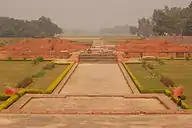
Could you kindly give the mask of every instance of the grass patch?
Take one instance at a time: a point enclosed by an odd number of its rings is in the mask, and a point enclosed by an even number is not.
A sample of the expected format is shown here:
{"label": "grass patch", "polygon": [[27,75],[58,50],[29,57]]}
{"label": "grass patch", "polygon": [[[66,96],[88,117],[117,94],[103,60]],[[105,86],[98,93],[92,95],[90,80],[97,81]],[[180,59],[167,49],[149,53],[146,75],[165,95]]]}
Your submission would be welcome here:
{"label": "grass patch", "polygon": [[168,89],[160,82],[160,78],[156,78],[152,77],[150,73],[146,70],[143,68],[141,64],[126,64],[126,66],[128,66],[130,70],[137,79],[141,86],[141,90],[146,91],[150,90],[148,91],[152,92],[156,90],[163,90]]}
{"label": "grass patch", "polygon": [[6,85],[8,85],[12,87],[16,87],[18,82],[19,83],[22,80],[27,77],[31,77],[35,75],[35,76],[33,79],[33,83],[28,86],[27,88],[36,89],[45,89],[59,76],[68,65],[57,65],[51,70],[47,70],[42,72],[43,68],[49,61],[47,61],[41,62],[35,65],[32,64],[32,61],[0,61],[0,93],[4,93],[5,89],[6,89]]}
{"label": "grass patch", "polygon": [[[180,60],[164,60],[164,63],[166,64],[160,64],[156,61],[147,61],[147,63],[153,64],[154,68],[153,70],[159,74],[161,74],[165,76],[167,76],[177,85],[182,85],[184,89],[184,94],[186,97],[186,101],[185,101],[191,108],[192,106],[192,85],[191,87],[192,79],[192,61]],[[127,64],[127,65],[133,74],[137,79],[141,85],[143,89],[151,90],[156,89],[166,89],[166,88],[160,81],[159,83],[159,79],[146,79],[146,76],[149,76],[149,73],[143,68],[142,68],[140,64]]]}

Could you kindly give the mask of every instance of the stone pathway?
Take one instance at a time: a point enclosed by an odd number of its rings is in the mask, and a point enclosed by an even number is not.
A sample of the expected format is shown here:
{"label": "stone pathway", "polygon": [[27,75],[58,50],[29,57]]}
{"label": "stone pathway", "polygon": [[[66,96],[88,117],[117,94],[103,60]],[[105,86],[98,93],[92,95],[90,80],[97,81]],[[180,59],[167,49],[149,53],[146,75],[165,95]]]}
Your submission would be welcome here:
{"label": "stone pathway", "polygon": [[1,114],[0,117],[0,127],[3,128],[192,128],[192,116],[190,115],[141,115],[119,116],[110,116],[104,115],[100,116],[80,115],[64,115],[56,114],[50,115],[40,114],[42,115],[36,114],[8,114],[10,115],[5,114]]}
{"label": "stone pathway", "polygon": [[124,95],[132,93],[125,80],[124,79],[123,75],[120,70],[117,64],[79,64],[77,68],[67,83],[63,89],[60,93],[61,94],[88,94],[86,95],[90,94],[95,95],[93,94],[100,95],[115,95],[119,94],[120,95]]}

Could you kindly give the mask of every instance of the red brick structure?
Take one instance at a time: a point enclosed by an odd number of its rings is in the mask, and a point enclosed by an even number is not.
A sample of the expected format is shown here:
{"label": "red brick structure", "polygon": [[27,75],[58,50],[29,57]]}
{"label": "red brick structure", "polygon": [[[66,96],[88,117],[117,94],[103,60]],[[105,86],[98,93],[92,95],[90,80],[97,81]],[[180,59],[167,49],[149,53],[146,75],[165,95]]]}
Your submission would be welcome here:
{"label": "red brick structure", "polygon": [[130,57],[134,57],[151,56],[166,57],[183,58],[187,56],[191,56],[192,52],[192,45],[190,44],[188,44],[174,43],[162,40],[130,40],[132,41],[127,41],[118,43],[116,46],[116,50],[119,51],[123,52],[125,53],[125,57],[129,58]]}
{"label": "red brick structure", "polygon": [[90,46],[79,44],[75,44],[70,42],[69,40],[59,39],[43,38],[45,39],[27,39],[14,44],[9,46],[1,47],[0,48],[0,55],[1,59],[2,57],[6,58],[9,56],[11,56],[13,58],[33,58],[39,56],[41,56],[45,58],[56,58],[65,59],[70,57],[70,53],[75,51],[87,49]]}

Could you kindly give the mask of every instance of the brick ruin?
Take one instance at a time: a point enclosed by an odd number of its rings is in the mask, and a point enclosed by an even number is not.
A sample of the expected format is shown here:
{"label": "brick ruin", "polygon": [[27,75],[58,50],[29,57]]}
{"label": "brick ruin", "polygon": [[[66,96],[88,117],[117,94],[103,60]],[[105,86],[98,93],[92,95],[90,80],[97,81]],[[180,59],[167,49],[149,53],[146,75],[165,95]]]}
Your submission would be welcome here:
{"label": "brick ruin", "polygon": [[89,48],[90,46],[82,44],[76,44],[72,43],[68,40],[61,39],[43,38],[45,39],[26,39],[12,45],[1,47],[0,48],[0,57],[2,58],[6,58],[10,56],[10,57],[15,58],[34,58],[38,56],[41,56],[45,58],[49,58],[51,59],[53,58],[66,59],[70,57],[70,53],[75,52],[79,50],[84,50]]}
{"label": "brick ruin", "polygon": [[128,41],[120,42],[116,45],[116,50],[120,52],[123,52],[125,57],[128,58],[140,57],[147,56],[165,57],[182,58],[186,57],[187,56],[191,56],[192,54],[192,46],[191,44],[177,43],[173,43],[168,41],[162,40],[126,40]]}

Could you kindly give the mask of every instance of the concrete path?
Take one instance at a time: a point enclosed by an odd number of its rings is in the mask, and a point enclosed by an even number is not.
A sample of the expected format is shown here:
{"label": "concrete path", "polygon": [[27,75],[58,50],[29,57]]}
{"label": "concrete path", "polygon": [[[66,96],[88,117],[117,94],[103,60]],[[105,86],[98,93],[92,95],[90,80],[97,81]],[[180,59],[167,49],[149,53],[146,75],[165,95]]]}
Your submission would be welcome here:
{"label": "concrete path", "polygon": [[192,128],[192,116],[188,115],[141,115],[119,116],[100,116],[80,115],[62,115],[56,114],[58,115],[39,115],[37,114],[33,115],[23,114],[12,114],[8,115],[2,114],[4,115],[0,115],[0,127],[3,128]]}
{"label": "concrete path", "polygon": [[60,93],[63,94],[76,94],[76,95],[81,94],[88,95],[86,94],[97,95],[124,95],[132,93],[126,82],[122,73],[117,64],[79,64],[77,68],[69,80]]}

